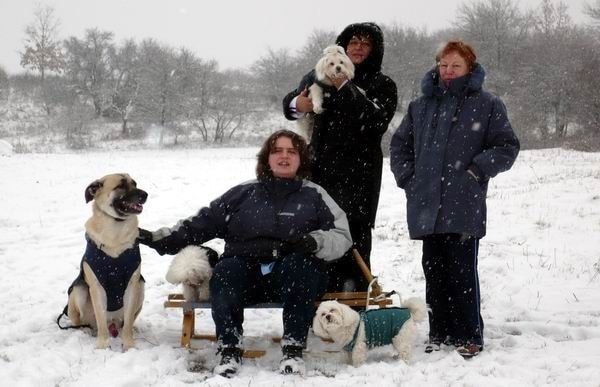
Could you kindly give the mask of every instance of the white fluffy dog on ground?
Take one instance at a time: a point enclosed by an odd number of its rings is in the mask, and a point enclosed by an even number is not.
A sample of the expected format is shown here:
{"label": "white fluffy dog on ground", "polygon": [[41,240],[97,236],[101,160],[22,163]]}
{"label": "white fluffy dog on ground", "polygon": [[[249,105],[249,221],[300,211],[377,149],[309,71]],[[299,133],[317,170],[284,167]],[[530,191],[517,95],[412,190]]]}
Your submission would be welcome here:
{"label": "white fluffy dog on ground", "polygon": [[402,302],[402,308],[395,307],[375,309],[358,312],[346,305],[333,301],[322,302],[318,308],[313,321],[313,331],[317,336],[327,339],[332,339],[335,343],[344,345],[344,350],[350,353],[352,363],[356,368],[366,361],[368,348],[389,344],[392,344],[401,359],[405,361],[409,361],[417,332],[416,324],[424,320],[427,315],[427,307],[424,301],[418,298],[411,298]]}
{"label": "white fluffy dog on ground", "polygon": [[[315,114],[321,114],[324,110],[323,108],[324,90],[323,86],[333,86],[331,79],[345,75],[349,80],[354,78],[354,73],[355,69],[352,62],[345,52],[343,47],[335,45],[330,45],[324,49],[323,55],[316,64],[315,69],[316,80],[309,88],[309,92],[313,105],[313,110]],[[302,134],[309,142],[312,135],[313,119],[312,115],[308,114],[298,122]]]}
{"label": "white fluffy dog on ground", "polygon": [[182,284],[184,298],[188,301],[192,302],[207,301],[209,298],[209,282],[213,271],[209,263],[209,257],[206,249],[200,246],[188,246],[177,253],[173,259],[166,275],[166,280],[173,284]]}

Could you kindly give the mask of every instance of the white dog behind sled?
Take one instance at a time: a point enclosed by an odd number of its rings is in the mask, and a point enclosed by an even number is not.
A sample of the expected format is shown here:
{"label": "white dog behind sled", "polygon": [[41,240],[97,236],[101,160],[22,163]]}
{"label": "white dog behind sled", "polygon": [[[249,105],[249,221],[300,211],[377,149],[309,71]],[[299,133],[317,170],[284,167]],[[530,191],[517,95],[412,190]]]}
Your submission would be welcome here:
{"label": "white dog behind sled", "polygon": [[[356,368],[366,361],[368,348],[388,344],[392,344],[402,360],[409,361],[417,334],[417,324],[425,319],[427,315],[427,308],[425,302],[419,298],[411,298],[402,302],[402,308],[384,308],[358,312],[346,305],[333,301],[322,302],[316,312],[313,322],[313,331],[317,336],[327,339],[332,339],[335,343],[344,345],[344,350],[350,353],[352,363]],[[391,337],[386,337],[386,333],[391,333]],[[390,330],[390,326],[397,329]]]}
{"label": "white dog behind sled", "polygon": [[205,301],[209,300],[209,281],[212,275],[213,270],[209,263],[209,250],[200,246],[187,246],[174,256],[166,275],[166,280],[173,284],[182,284],[184,298],[188,301],[192,302]]}
{"label": "white dog behind sled", "polygon": [[[312,101],[314,114],[319,114],[323,113],[324,86],[333,86],[331,79],[345,75],[349,80],[354,78],[354,73],[355,69],[352,62],[345,52],[343,47],[336,45],[330,45],[324,49],[323,54],[315,66],[315,81],[309,88],[309,95]],[[307,114],[302,118],[298,122],[300,134],[310,142],[314,122],[314,118],[312,114]]]}

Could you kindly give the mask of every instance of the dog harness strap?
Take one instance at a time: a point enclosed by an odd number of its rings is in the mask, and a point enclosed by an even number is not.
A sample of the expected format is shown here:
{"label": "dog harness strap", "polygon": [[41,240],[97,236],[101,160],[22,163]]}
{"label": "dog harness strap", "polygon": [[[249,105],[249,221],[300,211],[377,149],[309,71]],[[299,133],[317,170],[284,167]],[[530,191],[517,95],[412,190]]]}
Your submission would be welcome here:
{"label": "dog harness strap", "polygon": [[91,240],[85,236],[88,240],[87,247],[83,259],[90,267],[93,271],[101,285],[105,289],[107,298],[107,311],[114,311],[123,307],[123,300],[124,294],[130,279],[141,263],[141,257],[139,247],[137,244],[133,247],[123,252],[119,257],[115,258],[109,256],[105,253]]}
{"label": "dog harness strap", "polygon": [[[353,349],[356,342],[356,341],[360,327],[360,321],[355,331],[352,339],[348,344],[343,347],[344,350],[348,352],[352,352]],[[359,313],[361,322],[364,322],[364,311],[360,311]]]}
{"label": "dog harness strap", "polygon": [[324,90],[336,90],[336,88],[334,86],[330,85],[328,85],[319,80],[315,78],[314,83],[321,87]]}

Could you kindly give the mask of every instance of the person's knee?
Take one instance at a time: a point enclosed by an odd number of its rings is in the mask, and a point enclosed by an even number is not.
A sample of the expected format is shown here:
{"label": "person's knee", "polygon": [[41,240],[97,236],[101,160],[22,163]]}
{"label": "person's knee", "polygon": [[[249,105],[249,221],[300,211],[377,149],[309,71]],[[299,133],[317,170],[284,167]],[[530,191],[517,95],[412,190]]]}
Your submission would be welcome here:
{"label": "person's knee", "polygon": [[215,266],[212,277],[209,282],[209,288],[212,301],[216,298],[230,298],[238,296],[245,286],[245,278],[247,275],[247,269],[242,260],[235,258],[228,258],[221,261]]}

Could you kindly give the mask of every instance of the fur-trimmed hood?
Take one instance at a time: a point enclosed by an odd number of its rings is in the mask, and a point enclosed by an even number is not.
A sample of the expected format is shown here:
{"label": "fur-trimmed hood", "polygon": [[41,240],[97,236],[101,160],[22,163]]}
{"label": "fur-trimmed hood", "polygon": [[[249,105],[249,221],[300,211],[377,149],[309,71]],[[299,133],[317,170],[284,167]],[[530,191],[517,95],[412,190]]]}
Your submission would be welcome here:
{"label": "fur-trimmed hood", "polygon": [[336,40],[336,44],[342,47],[346,50],[349,42],[352,37],[356,35],[365,35],[371,38],[372,42],[372,51],[365,61],[356,67],[356,71],[357,77],[365,73],[375,73],[381,71],[381,67],[384,53],[384,42],[383,33],[379,26],[372,22],[363,22],[348,25],[339,35]]}

